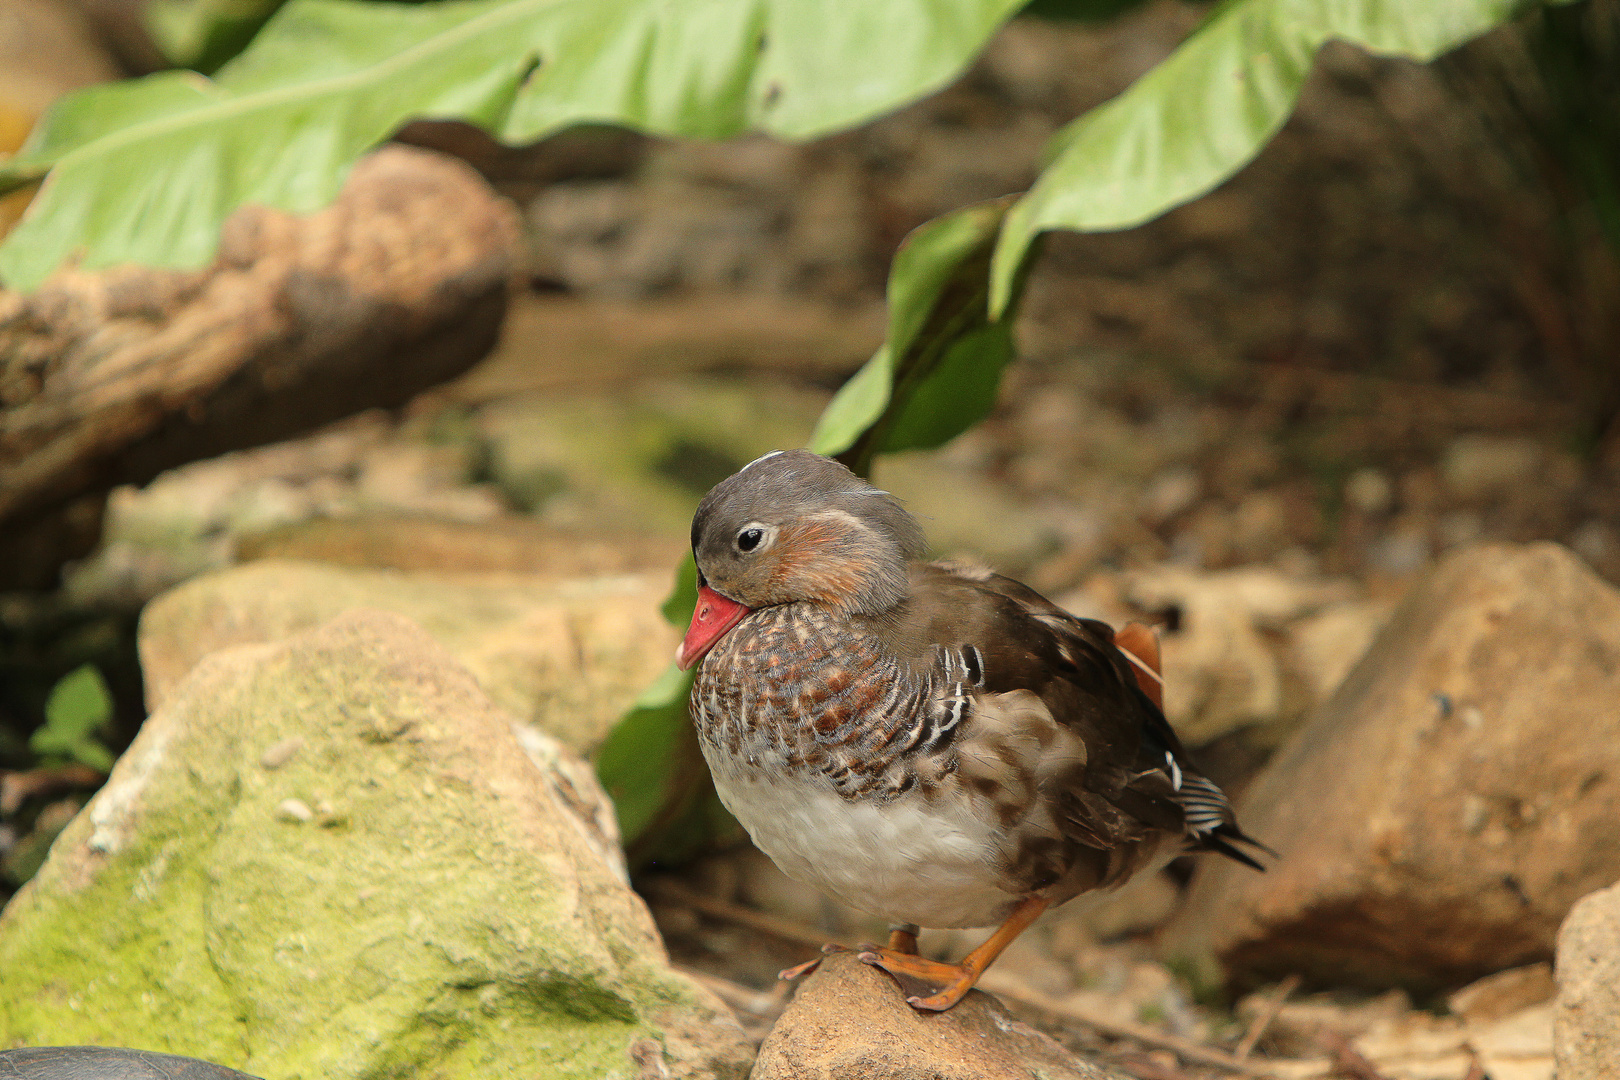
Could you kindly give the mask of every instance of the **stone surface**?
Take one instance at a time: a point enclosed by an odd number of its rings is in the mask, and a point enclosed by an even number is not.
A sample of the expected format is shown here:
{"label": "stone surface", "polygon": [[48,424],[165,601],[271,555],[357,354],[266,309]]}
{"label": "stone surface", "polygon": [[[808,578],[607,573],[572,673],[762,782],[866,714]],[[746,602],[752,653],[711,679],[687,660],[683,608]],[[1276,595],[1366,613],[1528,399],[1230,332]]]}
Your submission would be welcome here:
{"label": "stone surface", "polygon": [[1488,1025],[1523,1009],[1549,1001],[1557,991],[1550,964],[1543,962],[1502,971],[1476,981],[1448,996],[1447,1007],[1455,1015],[1474,1025]]}
{"label": "stone surface", "polygon": [[1268,567],[1252,567],[1208,573],[1172,564],[1125,575],[1124,596],[1141,611],[1174,613],[1174,627],[1161,638],[1166,714],[1186,743],[1196,746],[1251,723],[1272,721],[1290,711],[1285,688],[1286,659],[1271,645],[1271,636],[1287,624],[1331,605],[1340,605],[1354,597],[1355,587],[1347,581],[1296,577]]}
{"label": "stone surface", "polygon": [[[1335,1080],[1352,1074],[1336,1067],[1329,1054],[1335,1045],[1346,1045],[1369,1061],[1374,1073],[1388,1080],[1465,1080],[1477,1064],[1491,1080],[1554,1080],[1551,1003],[1543,999],[1516,1006],[1511,1012],[1438,1015],[1430,1010],[1414,1008],[1409,996],[1398,990],[1360,1001],[1342,990],[1286,1002],[1276,1009],[1259,1044],[1265,1057],[1254,1062],[1265,1075],[1281,1080]],[[1503,981],[1493,976],[1474,987],[1499,1006],[1510,998],[1521,998],[1537,981],[1530,967],[1507,972],[1518,991],[1502,997]],[[1236,1010],[1239,1018],[1249,1023],[1275,1006],[1274,987],[1241,1000]],[[1545,965],[1535,965],[1545,979]]]}
{"label": "stone surface", "polygon": [[593,818],[575,810],[606,798],[588,777],[539,768],[515,736],[513,719],[487,699],[472,676],[424,632],[395,614],[354,612],[285,642],[219,651],[200,664],[151,716],[101,792],[63,834],[44,868],[0,915],[0,1045],[103,1043],[191,1055],[265,1076],[316,1079],[365,1076],[741,1077],[749,1057],[739,1029],[719,1001],[671,970],[646,908],[599,853]]}
{"label": "stone surface", "polygon": [[667,573],[562,580],[537,576],[420,574],[265,559],[197,578],[154,600],[142,614],[139,643],[149,708],[160,708],[187,672],[209,653],[226,646],[279,640],[323,623],[343,612],[363,608],[395,612],[417,622],[465,665],[497,704],[555,736],[577,754],[589,753],[637,694],[667,666],[680,635],[658,613],[670,581]]}
{"label": "stone surface", "polygon": [[193,1058],[121,1048],[74,1046],[70,1047],[30,1047],[0,1051],[0,1080],[154,1080],[260,1080],[247,1074]]}
{"label": "stone surface", "polygon": [[317,518],[244,537],[237,543],[237,556],[244,561],[267,558],[307,560],[351,566],[413,571],[538,574],[550,577],[581,577],[650,571],[664,574],[679,563],[688,547],[681,539],[567,531],[510,515],[476,524],[439,518],[377,515],[350,519]]}
{"label": "stone surface", "polygon": [[582,523],[634,533],[659,532],[686,537],[697,503],[710,487],[767,451],[805,444],[828,397],[824,392],[784,382],[763,384],[734,378],[711,376],[681,380],[647,380],[628,385],[547,391],[492,403],[477,414],[477,428],[489,447],[489,475],[515,504],[554,526],[573,527]]}
{"label": "stone surface", "polygon": [[1559,1080],[1607,1080],[1613,1076],[1620,1059],[1620,884],[1591,893],[1574,906],[1559,933],[1556,964],[1558,991],[1555,1010],[1555,1047]]}
{"label": "stone surface", "polygon": [[1501,969],[1550,958],[1556,929],[1575,899],[1620,877],[1620,670],[1620,595],[1563,547],[1543,543],[1524,546],[1487,545],[1451,554],[1408,597],[1338,692],[1277,755],[1246,793],[1238,809],[1247,830],[1282,853],[1265,875],[1210,859],[1201,864],[1187,901],[1166,935],[1169,954],[1189,961],[1202,978],[1243,984],[1296,972],[1327,983],[1449,988]]}
{"label": "stone surface", "polygon": [[975,990],[948,1012],[927,1015],[911,1008],[891,978],[847,953],[830,956],[803,984],[762,1045],[751,1080],[1009,1080],[1024,1078],[1051,1080],[1117,1080],[1118,1074],[1078,1059],[1047,1036],[1010,1017],[994,998]]}
{"label": "stone surface", "polygon": [[[292,436],[367,408],[401,406],[422,390],[461,373],[493,348],[504,311],[519,238],[515,212],[465,164],[425,151],[389,145],[358,161],[332,205],[302,217],[250,204],[233,213],[224,225],[218,256],[208,269],[178,271],[129,266],[92,271],[63,267],[31,294],[0,290],[0,515],[6,538],[75,498],[101,494],[122,483],[141,484],[176,465]],[[19,587],[42,574],[0,558],[0,575]]]}

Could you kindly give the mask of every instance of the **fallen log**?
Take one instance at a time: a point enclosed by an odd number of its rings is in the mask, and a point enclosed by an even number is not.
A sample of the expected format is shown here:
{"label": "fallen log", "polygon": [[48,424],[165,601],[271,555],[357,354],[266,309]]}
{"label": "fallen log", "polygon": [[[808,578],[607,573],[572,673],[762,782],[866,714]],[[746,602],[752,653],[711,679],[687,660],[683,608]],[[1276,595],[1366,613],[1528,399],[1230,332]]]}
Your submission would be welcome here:
{"label": "fallen log", "polygon": [[[357,163],[334,204],[304,217],[250,205],[227,220],[214,264],[195,272],[124,266],[92,272],[66,268],[29,295],[0,290],[0,589],[49,587],[61,562],[80,554],[99,530],[98,497],[118,484],[146,482],[168,467],[291,437],[366,408],[395,406],[469,368],[496,344],[521,243],[517,211],[464,163],[427,151],[391,144]],[[63,529],[64,518],[90,523],[75,534]]]}

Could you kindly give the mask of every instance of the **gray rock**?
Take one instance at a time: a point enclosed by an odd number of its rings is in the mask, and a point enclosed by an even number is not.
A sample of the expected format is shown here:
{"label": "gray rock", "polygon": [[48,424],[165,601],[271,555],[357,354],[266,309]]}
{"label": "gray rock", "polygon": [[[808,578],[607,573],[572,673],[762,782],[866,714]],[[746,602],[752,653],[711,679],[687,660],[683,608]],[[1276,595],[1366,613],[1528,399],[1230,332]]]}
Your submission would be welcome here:
{"label": "gray rock", "polygon": [[0,1080],[259,1080],[247,1074],[193,1058],[118,1047],[84,1046],[52,1046],[0,1050]]}
{"label": "gray rock", "polygon": [[1542,543],[1524,546],[1480,546],[1450,555],[1411,593],[1343,685],[1257,777],[1238,808],[1246,829],[1282,853],[1265,875],[1209,859],[1201,865],[1185,905],[1167,931],[1167,947],[1209,979],[1250,983],[1295,972],[1339,984],[1440,989],[1551,956],[1558,925],[1576,899],[1620,876],[1620,614],[1620,594],[1563,547]]}
{"label": "gray rock", "polygon": [[[589,837],[595,822],[575,807],[604,798],[587,774],[541,769],[515,738],[511,717],[491,703],[471,674],[422,630],[397,615],[365,610],[282,642],[214,652],[166,695],[104,787],[59,839],[43,868],[0,915],[0,1045],[58,1042],[119,1043],[138,1032],[147,1049],[189,1055],[273,1077],[337,1078],[384,1075],[601,1077],[606,1076],[741,1077],[749,1057],[740,1029],[719,1000],[671,970],[651,917]],[[294,799],[308,814],[280,813]]]}
{"label": "gray rock", "polygon": [[1620,1062],[1620,884],[1589,894],[1573,907],[1558,934],[1556,969],[1558,988],[1555,1010],[1554,1046],[1559,1080],[1610,1080]]}

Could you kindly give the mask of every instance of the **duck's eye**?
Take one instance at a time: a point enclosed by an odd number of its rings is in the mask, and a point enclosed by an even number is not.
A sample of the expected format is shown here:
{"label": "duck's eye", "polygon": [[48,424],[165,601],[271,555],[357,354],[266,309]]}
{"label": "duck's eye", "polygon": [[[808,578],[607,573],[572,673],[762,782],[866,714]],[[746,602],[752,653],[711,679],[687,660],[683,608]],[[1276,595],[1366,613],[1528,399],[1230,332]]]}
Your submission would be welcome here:
{"label": "duck's eye", "polygon": [[736,545],[742,552],[750,552],[756,549],[764,538],[764,531],[756,526],[741,530],[736,539]]}

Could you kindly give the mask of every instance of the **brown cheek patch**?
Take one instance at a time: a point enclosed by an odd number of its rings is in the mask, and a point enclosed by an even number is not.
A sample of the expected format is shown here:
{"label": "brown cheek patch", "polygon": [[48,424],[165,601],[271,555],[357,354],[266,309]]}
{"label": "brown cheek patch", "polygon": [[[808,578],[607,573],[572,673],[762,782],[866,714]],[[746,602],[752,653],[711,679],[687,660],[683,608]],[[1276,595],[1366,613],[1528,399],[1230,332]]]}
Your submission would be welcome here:
{"label": "brown cheek patch", "polygon": [[853,594],[860,589],[861,578],[845,548],[845,537],[835,522],[811,520],[782,530],[776,543],[779,553],[768,579],[771,590],[778,595],[794,598],[833,600]]}

